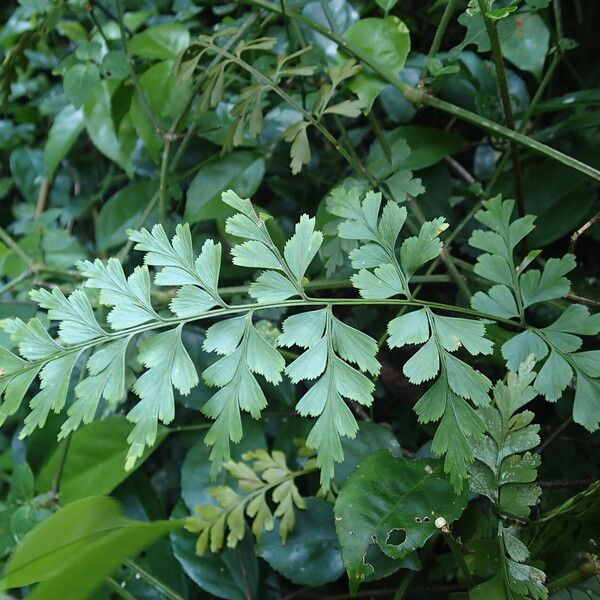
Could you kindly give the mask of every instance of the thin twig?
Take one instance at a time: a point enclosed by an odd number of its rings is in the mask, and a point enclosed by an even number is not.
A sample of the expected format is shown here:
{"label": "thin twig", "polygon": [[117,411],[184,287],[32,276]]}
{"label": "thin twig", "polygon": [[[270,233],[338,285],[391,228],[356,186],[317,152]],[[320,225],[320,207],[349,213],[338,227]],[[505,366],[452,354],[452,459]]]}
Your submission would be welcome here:
{"label": "thin twig", "polygon": [[469,588],[475,587],[475,583],[461,550],[459,543],[448,528],[444,533],[444,537],[449,547],[463,574],[465,582]]}
{"label": "thin twig", "polygon": [[575,252],[577,242],[579,237],[586,231],[596,223],[600,218],[600,211],[594,215],[571,235],[570,242],[569,251],[574,254]]}
{"label": "thin twig", "polygon": [[444,156],[445,161],[450,167],[453,170],[463,179],[470,184],[476,183],[477,180],[457,161],[453,157],[449,156]]}
{"label": "thin twig", "polygon": [[155,588],[158,592],[163,594],[168,600],[185,600],[181,595],[161,581],[138,564],[132,560],[125,561],[125,565],[134,571],[148,583]]}
{"label": "thin twig", "polygon": [[[471,220],[476,212],[481,208],[482,204],[482,200],[487,198],[491,195],[493,189],[498,179],[510,157],[510,151],[504,153],[499,162],[492,177],[481,194],[482,198],[472,208],[450,233],[445,242],[445,246],[448,248],[456,237]],[[530,103],[521,120],[518,132],[524,131],[529,120],[535,108],[541,99],[551,80],[553,74],[559,62],[558,57],[555,56],[543,77]]]}
{"label": "thin twig", "polygon": [[0,288],[0,295],[6,292],[11,290],[24,280],[30,277],[34,274],[32,270],[26,270],[16,277],[1,287]]}
{"label": "thin twig", "polygon": [[17,254],[21,259],[29,268],[32,272],[36,273],[39,271],[40,265],[36,264],[34,260],[26,253],[8,233],[5,229],[0,226],[0,240],[7,246]]}
{"label": "thin twig", "polygon": [[[285,14],[294,20],[307,26],[340,45],[345,52],[353,56],[376,72],[380,77],[399,91],[407,101],[418,106],[425,105],[449,114],[474,125],[497,136],[511,140],[531,150],[568,166],[600,182],[600,170],[578,160],[534,139],[449,102],[443,100],[429,93],[424,89],[415,88],[387,69],[371,56],[327,27],[317,22],[306,15],[289,9]],[[240,0],[242,3],[265,9],[281,15],[281,9],[275,4],[266,0]]]}
{"label": "thin twig", "polygon": [[[167,182],[168,174],[174,170],[195,128],[195,124],[190,128],[182,140],[180,147],[170,165],[170,157],[173,142],[176,138],[176,134],[180,126],[191,107],[194,99],[204,83],[206,77],[212,68],[222,60],[222,56],[215,56],[213,60],[200,74],[183,106],[174,119],[165,137],[165,142],[161,162],[159,181],[159,221],[164,224],[166,220],[168,206],[167,189]],[[262,15],[262,10],[250,16],[246,21],[227,42],[223,48],[227,50],[236,44],[246,32]]]}
{"label": "thin twig", "polygon": [[138,600],[130,592],[120,585],[117,581],[112,578],[107,578],[105,581],[105,585],[110,588],[112,592],[119,596],[123,600]]}
{"label": "thin twig", "polygon": [[547,587],[550,592],[554,592],[563,588],[573,586],[600,574],[600,561],[597,556],[588,555],[587,560],[574,570],[549,583]]}
{"label": "thin twig", "polygon": [[126,57],[130,75],[139,98],[142,109],[151,122],[154,129],[157,133],[161,132],[160,124],[151,110],[147,99],[136,73],[134,61],[129,50],[127,42],[127,32],[125,27],[123,10],[121,0],[115,0],[115,5],[117,12],[117,21],[119,28],[121,39],[121,43],[123,51]]}
{"label": "thin twig", "polygon": [[[383,196],[388,200],[393,200],[385,187],[364,165],[359,158],[352,155],[346,149],[314,114],[306,110],[299,104],[284,90],[273,81],[238,56],[218,46],[211,46],[211,50],[225,57],[232,62],[237,64],[244,69],[257,80],[277,94],[290,106],[300,113],[304,119],[317,129],[323,136],[340,154],[356,172],[366,179],[373,188],[381,190]],[[448,253],[442,253],[441,257],[448,269],[449,273],[459,288],[468,299],[471,295],[470,290],[454,265],[452,256]],[[413,202],[413,212],[421,224],[425,222],[425,218],[417,205]],[[407,219],[407,224],[413,233],[417,234],[417,227],[412,221]]]}
{"label": "thin twig", "polygon": [[48,195],[49,189],[49,180],[44,176],[41,180],[40,185],[35,212],[35,216],[38,217],[44,212]]}
{"label": "thin twig", "polygon": [[72,436],[72,431],[67,436],[62,446],[61,452],[60,454],[58,468],[53,481],[51,490],[54,497],[58,497],[60,486],[61,481],[64,471],[66,464],[67,458]]}
{"label": "thin twig", "polygon": [[569,293],[566,298],[575,302],[593,305],[594,306],[600,306],[600,301],[581,296],[577,294],[573,293]]}
{"label": "thin twig", "polygon": [[586,487],[599,480],[597,477],[592,477],[588,478],[585,478],[573,480],[539,481],[536,483],[543,488],[565,488],[582,487]]}
{"label": "thin twig", "polygon": [[551,433],[537,449],[536,452],[540,454],[544,451],[549,444],[556,438],[570,425],[572,421],[572,417],[569,417]]}
{"label": "thin twig", "polygon": [[370,110],[367,116],[370,123],[372,127],[376,137],[387,159],[390,164],[392,163],[392,151],[389,142],[386,137],[377,117],[374,112],[374,110]]}
{"label": "thin twig", "polygon": [[409,571],[402,581],[396,593],[393,598],[393,600],[402,600],[410,587],[417,574],[417,571]]}

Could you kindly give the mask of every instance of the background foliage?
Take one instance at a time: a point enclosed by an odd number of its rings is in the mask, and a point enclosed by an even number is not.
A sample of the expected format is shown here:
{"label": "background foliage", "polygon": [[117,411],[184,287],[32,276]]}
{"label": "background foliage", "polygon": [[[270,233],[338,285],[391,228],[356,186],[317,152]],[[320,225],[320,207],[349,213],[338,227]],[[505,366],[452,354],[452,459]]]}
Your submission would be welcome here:
{"label": "background foliage", "polygon": [[247,0],[229,3],[194,0],[21,0],[1,5],[0,217],[0,549],[6,598],[58,599],[344,598],[354,594],[381,598],[562,599],[600,598],[598,578],[600,399],[598,216],[600,106],[597,31],[600,8],[594,1],[526,0],[320,0]]}

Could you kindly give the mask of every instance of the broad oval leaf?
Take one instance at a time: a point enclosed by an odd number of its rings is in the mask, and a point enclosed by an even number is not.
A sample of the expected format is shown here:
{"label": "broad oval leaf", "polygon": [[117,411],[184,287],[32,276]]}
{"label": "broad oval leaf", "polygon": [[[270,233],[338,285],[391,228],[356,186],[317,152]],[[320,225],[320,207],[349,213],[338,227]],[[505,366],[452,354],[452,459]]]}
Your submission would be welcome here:
{"label": "broad oval leaf", "polygon": [[[89,496],[110,493],[123,481],[131,475],[131,471],[125,471],[124,465],[129,446],[126,440],[133,428],[132,424],[122,416],[114,416],[101,421],[95,421],[73,433],[70,442],[64,442],[56,448],[38,475],[36,486],[40,493],[47,491],[51,486],[63,453],[63,444],[69,443],[69,450],[67,454],[60,483],[60,491],[59,500],[62,506]],[[161,428],[156,444],[150,447],[146,447],[142,456],[135,466],[139,467],[144,461],[158,446],[166,436],[168,430]]]}
{"label": "broad oval leaf", "polygon": [[429,459],[410,460],[394,456],[386,450],[382,450],[363,460],[343,486],[335,505],[336,526],[345,567],[348,573],[351,593],[355,593],[360,583],[375,570],[366,560],[370,544],[376,544],[390,558],[401,559],[422,546],[436,531],[435,519],[442,516],[449,525],[461,515],[467,504],[467,492],[465,487],[460,494],[456,494],[450,482],[443,472],[443,466],[440,461]]}
{"label": "broad oval leaf", "polygon": [[197,173],[190,185],[187,194],[185,213],[185,218],[190,224],[229,215],[231,211],[221,201],[221,193],[230,188],[241,197],[248,197],[254,193],[261,183],[265,172],[265,163],[263,158],[250,151],[238,151],[223,157],[216,157],[208,160]]}
{"label": "broad oval leaf", "polygon": [[68,153],[82,131],[84,127],[84,121],[82,109],[78,109],[71,105],[68,105],[61,110],[55,118],[50,130],[47,142],[44,149],[44,161],[46,176],[50,179],[52,179],[57,168]]}
{"label": "broad oval leaf", "polygon": [[[393,16],[382,18],[370,18],[362,19],[353,25],[345,32],[344,37],[352,46],[371,59],[389,74],[395,77],[404,65],[410,49],[410,37],[408,29],[401,20]],[[387,84],[380,76],[363,67],[363,71],[354,76],[349,83],[350,89],[356,93],[369,109],[375,99]]]}
{"label": "broad oval leaf", "polygon": [[138,56],[147,58],[164,59],[173,59],[189,45],[190,37],[188,29],[180,23],[162,23],[148,28],[140,33],[134,35],[128,45],[130,52]]}

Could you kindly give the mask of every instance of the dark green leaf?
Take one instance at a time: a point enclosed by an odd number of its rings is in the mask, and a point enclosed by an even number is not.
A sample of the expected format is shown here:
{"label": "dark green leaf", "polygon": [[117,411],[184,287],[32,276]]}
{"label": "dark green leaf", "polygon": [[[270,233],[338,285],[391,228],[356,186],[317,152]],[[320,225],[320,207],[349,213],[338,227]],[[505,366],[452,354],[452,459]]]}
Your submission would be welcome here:
{"label": "dark green leaf", "polygon": [[307,498],[307,509],[296,513],[296,522],[293,532],[282,545],[276,526],[272,531],[263,533],[257,545],[257,553],[277,571],[295,584],[317,587],[336,580],[341,576],[344,570],[334,524],[333,508],[331,504],[319,498]]}
{"label": "dark green leaf", "polygon": [[[443,467],[440,461],[429,459],[409,460],[394,456],[386,450],[382,450],[363,460],[344,485],[335,504],[336,525],[344,562],[348,574],[351,592],[355,593],[363,579],[373,572],[373,566],[365,561],[370,544],[376,544],[386,555],[399,560],[423,545],[436,532],[435,520],[441,516],[448,525],[458,518],[466,506],[467,492],[464,487],[461,494],[456,495],[451,484],[443,473]],[[373,503],[372,498],[379,498]]]}

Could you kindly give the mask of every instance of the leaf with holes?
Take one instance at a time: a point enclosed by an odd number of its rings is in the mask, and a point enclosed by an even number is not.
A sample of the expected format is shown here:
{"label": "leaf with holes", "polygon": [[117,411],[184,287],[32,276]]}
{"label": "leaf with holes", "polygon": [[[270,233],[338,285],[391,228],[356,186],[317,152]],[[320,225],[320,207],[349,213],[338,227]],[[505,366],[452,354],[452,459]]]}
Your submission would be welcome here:
{"label": "leaf with holes", "polygon": [[449,524],[459,518],[467,504],[467,489],[456,495],[449,480],[444,476],[442,462],[431,459],[410,460],[394,456],[386,450],[382,450],[363,460],[344,484],[335,503],[336,528],[352,594],[356,592],[360,584],[374,569],[366,559],[370,544],[375,544],[389,557],[399,560],[421,547],[437,531],[435,519],[444,519],[444,524]]}

